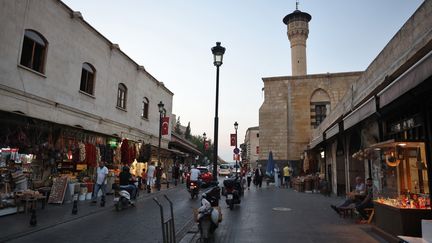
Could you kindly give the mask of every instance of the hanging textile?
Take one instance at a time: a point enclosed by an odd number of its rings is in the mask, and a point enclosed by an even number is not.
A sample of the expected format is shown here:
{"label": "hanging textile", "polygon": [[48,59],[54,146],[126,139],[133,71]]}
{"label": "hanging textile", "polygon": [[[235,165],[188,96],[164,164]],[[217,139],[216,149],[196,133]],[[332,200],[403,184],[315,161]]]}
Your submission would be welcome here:
{"label": "hanging textile", "polygon": [[86,143],[88,144],[85,144],[86,153],[86,157],[85,162],[89,167],[93,167],[93,168],[97,167],[96,154],[96,147],[92,144]]}
{"label": "hanging textile", "polygon": [[127,139],[123,139],[120,150],[121,156],[121,163],[124,164],[130,164],[129,161],[129,148],[128,141]]}

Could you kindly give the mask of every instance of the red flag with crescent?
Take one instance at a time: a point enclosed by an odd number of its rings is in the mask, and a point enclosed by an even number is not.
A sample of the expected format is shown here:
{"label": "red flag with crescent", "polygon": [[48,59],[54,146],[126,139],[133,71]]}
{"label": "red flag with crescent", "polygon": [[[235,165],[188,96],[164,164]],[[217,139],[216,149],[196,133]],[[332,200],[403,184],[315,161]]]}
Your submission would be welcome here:
{"label": "red flag with crescent", "polygon": [[230,145],[232,146],[236,146],[236,141],[237,139],[236,134],[230,134]]}
{"label": "red flag with crescent", "polygon": [[164,135],[168,135],[169,127],[169,117],[163,117],[162,120],[161,134]]}

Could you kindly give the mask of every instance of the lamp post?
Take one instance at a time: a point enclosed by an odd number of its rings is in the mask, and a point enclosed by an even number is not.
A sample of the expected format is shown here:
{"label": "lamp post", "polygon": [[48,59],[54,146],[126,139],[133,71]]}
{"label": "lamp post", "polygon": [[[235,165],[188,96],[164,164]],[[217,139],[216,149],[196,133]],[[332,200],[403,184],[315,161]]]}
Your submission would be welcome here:
{"label": "lamp post", "polygon": [[206,163],[207,161],[205,160],[206,156],[205,158],[206,143],[206,137],[207,139],[206,134],[204,131],[203,136],[203,160],[205,165],[207,165]]}
{"label": "lamp post", "polygon": [[160,153],[161,143],[161,139],[162,133],[161,135],[162,121],[162,115],[164,112],[164,105],[161,100],[160,103],[158,105],[160,115],[159,124],[159,133],[158,150],[158,166],[160,166]]}
{"label": "lamp post", "polygon": [[205,151],[205,146],[206,140],[207,136],[206,138],[206,134],[204,131],[203,136],[203,154]]}
{"label": "lamp post", "polygon": [[214,181],[217,181],[217,169],[218,147],[218,115],[219,83],[219,68],[222,64],[223,56],[225,52],[225,48],[220,45],[221,44],[220,42],[216,42],[216,46],[214,46],[211,50],[213,54],[214,58],[214,64],[216,67],[216,95],[215,108],[214,129],[214,142],[213,163],[213,177]]}
{"label": "lamp post", "polygon": [[[235,147],[236,151],[238,149],[237,146],[237,136],[238,124],[236,121],[234,124],[235,132],[236,136]],[[236,164],[236,175],[237,177],[238,164],[237,153],[235,156],[236,160],[235,158]]]}

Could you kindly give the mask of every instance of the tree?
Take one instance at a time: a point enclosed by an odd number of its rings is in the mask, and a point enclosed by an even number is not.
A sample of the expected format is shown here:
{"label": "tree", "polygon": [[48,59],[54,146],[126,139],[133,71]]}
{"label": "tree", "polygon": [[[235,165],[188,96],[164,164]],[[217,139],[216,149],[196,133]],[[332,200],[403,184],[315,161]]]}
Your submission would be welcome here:
{"label": "tree", "polygon": [[[204,150],[204,140],[202,136],[200,135],[191,135],[191,137],[190,141],[194,144],[196,145],[198,150],[201,151],[202,155],[199,160],[199,161],[203,161],[205,157],[209,158],[213,158],[213,145],[211,140],[207,138],[207,140],[206,140],[209,144],[209,148],[206,150]],[[210,162],[212,162],[211,160]]]}
{"label": "tree", "polygon": [[181,128],[180,117],[181,116],[179,116],[176,122],[175,131],[177,134],[182,135],[182,132],[180,126]]}
{"label": "tree", "polygon": [[185,137],[187,140],[191,140],[191,133],[190,122],[188,122],[188,126],[186,128],[185,133]]}

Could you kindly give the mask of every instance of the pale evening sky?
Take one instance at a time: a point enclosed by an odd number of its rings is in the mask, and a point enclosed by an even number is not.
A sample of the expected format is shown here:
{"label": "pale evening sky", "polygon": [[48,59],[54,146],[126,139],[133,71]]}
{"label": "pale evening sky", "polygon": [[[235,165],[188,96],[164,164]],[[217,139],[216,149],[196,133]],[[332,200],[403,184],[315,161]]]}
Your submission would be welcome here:
{"label": "pale evening sky", "polygon": [[[239,143],[243,142],[247,128],[257,126],[259,122],[259,109],[263,101],[262,77],[283,76],[291,76],[290,46],[286,33],[286,26],[282,21],[283,17],[295,10],[295,0],[222,0],[218,1],[202,0],[91,0],[62,0],[71,8],[82,13],[85,20],[111,41],[118,44],[123,51],[157,79],[162,82],[174,93],[173,104],[173,113],[179,116],[183,125],[191,122],[192,135],[202,135],[205,131],[208,138],[213,140],[214,132],[216,69],[213,65],[213,57],[210,49],[219,40],[226,49],[223,64],[220,68],[219,105],[219,156],[228,161],[233,161],[232,152],[229,142],[229,134],[234,132],[234,121],[239,123],[238,137]],[[309,13],[312,17],[309,27],[309,37],[307,41],[307,66],[308,74],[362,71],[368,66],[423,1],[419,0],[308,0],[300,1],[299,10]]]}

